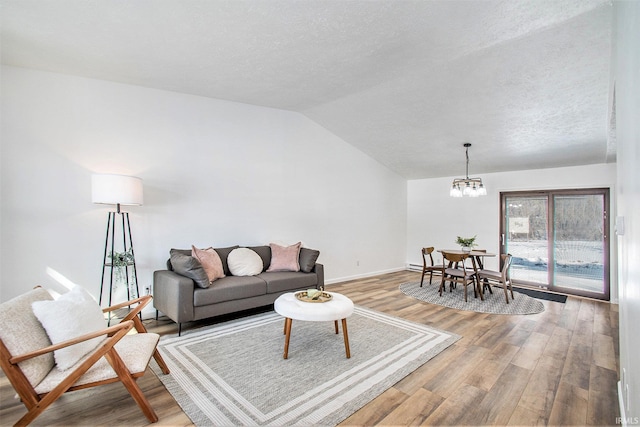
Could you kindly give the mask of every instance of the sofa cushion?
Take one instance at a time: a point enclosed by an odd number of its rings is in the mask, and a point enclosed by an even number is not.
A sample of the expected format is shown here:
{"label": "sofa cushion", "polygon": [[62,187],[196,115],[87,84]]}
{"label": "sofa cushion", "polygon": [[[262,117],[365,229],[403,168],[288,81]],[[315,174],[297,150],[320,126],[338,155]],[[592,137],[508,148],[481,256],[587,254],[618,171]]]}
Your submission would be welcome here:
{"label": "sofa cushion", "polygon": [[219,255],[214,249],[210,247],[206,249],[199,249],[192,245],[192,251],[191,256],[199,260],[208,277],[210,283],[211,283],[220,278],[225,277],[222,262]]}
{"label": "sofa cushion", "polygon": [[267,293],[274,293],[302,289],[315,288],[317,285],[317,275],[298,272],[266,272],[257,276],[265,281]]}
{"label": "sofa cushion", "polygon": [[263,246],[249,246],[248,248],[254,251],[261,257],[263,264],[263,271],[267,271],[265,270],[270,266],[272,253],[270,247],[265,245]]}
{"label": "sofa cushion", "polygon": [[196,288],[194,292],[194,306],[204,306],[216,303],[252,297],[267,294],[267,285],[265,281],[258,276],[226,276],[226,277],[216,280],[211,287],[204,289]]}
{"label": "sofa cushion", "polygon": [[234,246],[222,248],[214,248],[220,257],[222,262],[224,273],[225,275],[229,275],[232,274],[229,268],[227,260],[228,258],[229,253],[235,249],[240,248],[238,247],[240,246],[236,245]]}
{"label": "sofa cushion", "polygon": [[286,247],[273,243],[270,244],[272,257],[271,258],[271,264],[267,270],[268,272],[283,271],[291,271],[296,272],[300,270],[299,257],[301,242]]}
{"label": "sofa cushion", "polygon": [[263,263],[261,257],[254,251],[248,248],[237,248],[230,252],[227,260],[231,273],[235,276],[251,276],[259,274],[263,271]]}
{"label": "sofa cushion", "polygon": [[310,273],[313,269],[319,256],[320,252],[316,250],[305,248],[301,248],[299,257],[300,271],[307,273]]}
{"label": "sofa cushion", "polygon": [[195,282],[198,287],[205,288],[209,287],[210,283],[207,275],[199,261],[190,255],[186,255],[179,250],[171,249],[170,254],[170,261],[174,271],[178,274],[191,278]]}

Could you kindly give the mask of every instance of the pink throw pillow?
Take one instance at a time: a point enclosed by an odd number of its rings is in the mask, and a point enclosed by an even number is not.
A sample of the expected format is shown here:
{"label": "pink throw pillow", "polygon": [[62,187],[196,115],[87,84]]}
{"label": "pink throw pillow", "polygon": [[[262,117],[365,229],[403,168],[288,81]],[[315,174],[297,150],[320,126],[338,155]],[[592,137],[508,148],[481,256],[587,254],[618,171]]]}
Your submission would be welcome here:
{"label": "pink throw pillow", "polygon": [[210,283],[211,283],[220,278],[225,277],[222,262],[217,252],[211,247],[204,249],[199,249],[192,245],[192,257],[193,257],[199,260],[207,276]]}
{"label": "pink throw pillow", "polygon": [[301,245],[301,241],[295,244],[287,247],[285,247],[272,243],[270,244],[271,252],[271,262],[267,272],[276,271],[300,271],[299,258],[299,254]]}

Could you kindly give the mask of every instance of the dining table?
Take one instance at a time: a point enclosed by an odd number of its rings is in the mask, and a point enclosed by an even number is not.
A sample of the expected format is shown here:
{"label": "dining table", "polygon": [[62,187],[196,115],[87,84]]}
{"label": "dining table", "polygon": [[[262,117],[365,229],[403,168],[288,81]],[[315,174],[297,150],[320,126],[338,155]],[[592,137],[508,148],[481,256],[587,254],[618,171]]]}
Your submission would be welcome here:
{"label": "dining table", "polygon": [[[464,251],[457,249],[444,249],[439,251],[440,253],[444,252],[458,254],[467,254],[471,260],[474,271],[476,278],[476,282],[477,290],[482,300],[484,300],[483,296],[484,290],[484,285],[481,285],[480,282],[479,270],[482,270],[484,268],[484,264],[483,259],[486,257],[496,257],[497,254],[484,251],[474,250],[468,251]],[[488,282],[484,284],[489,288],[490,293],[492,293],[490,286],[488,286]]]}

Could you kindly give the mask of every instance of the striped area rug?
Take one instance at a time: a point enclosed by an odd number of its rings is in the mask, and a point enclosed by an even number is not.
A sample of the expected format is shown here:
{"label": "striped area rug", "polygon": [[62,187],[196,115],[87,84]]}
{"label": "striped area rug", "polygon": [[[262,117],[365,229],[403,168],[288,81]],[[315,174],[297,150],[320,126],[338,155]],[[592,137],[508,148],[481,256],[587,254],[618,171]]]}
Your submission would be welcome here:
{"label": "striped area rug", "polygon": [[284,343],[283,318],[274,312],[264,313],[198,330],[185,332],[182,337],[166,336],[161,339],[159,348],[171,371],[171,375],[157,375],[193,422],[199,426],[235,426],[268,425],[279,426],[336,425],[459,339],[457,335],[356,306],[354,313],[348,320],[351,359],[346,359],[342,331],[336,336],[333,322],[311,322],[293,321],[288,360],[282,358]]}

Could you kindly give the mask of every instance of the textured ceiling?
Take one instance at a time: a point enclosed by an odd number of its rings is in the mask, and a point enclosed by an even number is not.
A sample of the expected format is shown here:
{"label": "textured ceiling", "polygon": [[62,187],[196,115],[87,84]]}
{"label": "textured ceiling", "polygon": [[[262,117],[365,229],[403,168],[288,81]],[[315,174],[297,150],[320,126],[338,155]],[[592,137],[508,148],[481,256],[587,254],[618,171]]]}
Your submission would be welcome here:
{"label": "textured ceiling", "polygon": [[187,0],[0,0],[2,23],[2,62],[6,64],[120,82],[300,112],[406,178],[464,175],[464,142],[470,142],[470,174],[600,163],[615,160],[615,141],[611,140],[610,68],[612,32],[612,5],[610,0],[510,0],[501,1],[355,0]]}

